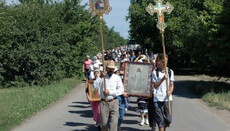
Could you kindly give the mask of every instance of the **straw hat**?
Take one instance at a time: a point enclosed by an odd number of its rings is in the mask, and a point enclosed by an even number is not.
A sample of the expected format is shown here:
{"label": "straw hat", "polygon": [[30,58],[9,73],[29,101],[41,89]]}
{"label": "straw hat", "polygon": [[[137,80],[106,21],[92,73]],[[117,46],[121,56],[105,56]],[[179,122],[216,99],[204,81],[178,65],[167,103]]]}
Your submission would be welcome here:
{"label": "straw hat", "polygon": [[110,68],[116,68],[115,63],[113,60],[108,60],[107,62],[107,66],[105,67]]}

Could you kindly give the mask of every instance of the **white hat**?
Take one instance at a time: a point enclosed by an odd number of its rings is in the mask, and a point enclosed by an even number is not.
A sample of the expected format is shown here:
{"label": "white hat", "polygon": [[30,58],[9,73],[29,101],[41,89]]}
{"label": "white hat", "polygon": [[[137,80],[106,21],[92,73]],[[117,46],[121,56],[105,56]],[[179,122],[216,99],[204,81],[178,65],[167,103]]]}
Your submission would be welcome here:
{"label": "white hat", "polygon": [[96,61],[97,60],[97,56],[93,56],[93,60]]}
{"label": "white hat", "polygon": [[148,56],[147,58],[144,54],[141,59],[142,60],[148,60]]}
{"label": "white hat", "polygon": [[97,63],[93,64],[94,70],[97,69],[99,69],[100,65],[99,67],[99,64],[95,64]]}
{"label": "white hat", "polygon": [[114,72],[118,71],[118,69],[119,68],[115,67]]}
{"label": "white hat", "polygon": [[100,70],[99,69],[95,69],[94,72],[100,72]]}
{"label": "white hat", "polygon": [[122,62],[129,61],[127,60],[129,59],[125,58],[120,62]]}
{"label": "white hat", "polygon": [[99,64],[97,65],[103,64],[99,61],[101,60],[96,59],[98,60],[95,60],[94,64]]}

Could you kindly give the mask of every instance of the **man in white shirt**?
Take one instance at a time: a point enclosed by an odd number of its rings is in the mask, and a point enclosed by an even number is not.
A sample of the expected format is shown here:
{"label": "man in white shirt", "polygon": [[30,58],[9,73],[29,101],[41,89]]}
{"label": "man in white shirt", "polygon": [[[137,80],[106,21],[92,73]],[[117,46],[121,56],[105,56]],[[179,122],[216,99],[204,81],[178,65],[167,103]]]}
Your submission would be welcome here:
{"label": "man in white shirt", "polygon": [[[156,121],[158,125],[159,129],[159,131],[165,131],[167,127],[171,124],[172,118],[172,117],[169,113],[168,103],[168,99],[169,97],[170,105],[172,104],[172,93],[174,89],[174,74],[173,70],[167,68],[166,70],[164,68],[164,61],[166,64],[167,65],[168,58],[166,55],[166,61],[165,62],[164,60],[164,58],[162,54],[160,54],[157,56],[156,63],[157,68],[153,71],[152,76],[152,78],[154,86],[154,95],[153,102],[154,100],[154,105],[155,111],[154,109]],[[168,83],[169,89],[167,92],[166,82],[166,79],[168,79]],[[165,71],[168,70],[168,74],[164,73],[167,72]],[[170,110],[172,110],[171,108]]]}
{"label": "man in white shirt", "polygon": [[105,72],[102,73],[102,77],[105,77],[105,79],[106,89],[104,86],[104,78],[102,78],[102,80],[98,91],[101,98],[100,109],[101,107],[101,130],[104,131],[117,131],[118,127],[118,119],[119,107],[119,103],[117,97],[117,96],[122,94],[124,93],[124,89],[122,81],[120,77],[116,74],[114,74],[115,64],[115,62],[111,60],[109,60],[107,65],[106,68],[107,73],[105,75]]}

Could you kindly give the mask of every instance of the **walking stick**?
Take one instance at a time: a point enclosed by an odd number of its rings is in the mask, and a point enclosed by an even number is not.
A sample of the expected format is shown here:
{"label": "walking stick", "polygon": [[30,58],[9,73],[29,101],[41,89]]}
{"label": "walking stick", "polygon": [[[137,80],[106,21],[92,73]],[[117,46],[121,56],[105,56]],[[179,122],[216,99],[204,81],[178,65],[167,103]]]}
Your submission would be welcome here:
{"label": "walking stick", "polygon": [[[163,0],[154,0],[156,3],[156,5],[154,5],[151,3],[146,7],[146,11],[151,15],[154,15],[152,14],[157,13],[158,18],[158,22],[157,27],[160,31],[162,39],[163,54],[164,60],[164,64],[165,74],[168,74],[167,66],[166,61],[166,52],[165,47],[164,34],[164,30],[167,26],[167,25],[164,21],[164,14],[162,13],[167,12],[169,15],[174,8],[169,2],[165,3],[167,4],[165,5],[162,4]],[[171,107],[169,99],[169,95],[167,98],[168,98],[168,107],[169,113],[171,116]],[[169,90],[169,86],[168,79],[166,79],[166,86],[168,92]]]}

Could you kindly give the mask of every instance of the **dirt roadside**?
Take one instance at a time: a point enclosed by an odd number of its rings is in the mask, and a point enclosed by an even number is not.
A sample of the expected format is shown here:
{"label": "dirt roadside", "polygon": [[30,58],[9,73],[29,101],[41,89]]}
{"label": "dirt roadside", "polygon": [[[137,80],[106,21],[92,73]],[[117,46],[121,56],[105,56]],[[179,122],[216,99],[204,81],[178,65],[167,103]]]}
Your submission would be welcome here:
{"label": "dirt roadside", "polygon": [[[221,82],[229,84],[229,89],[230,87],[230,78],[223,77],[219,78],[221,77],[216,77],[204,75],[190,75],[192,76],[186,75],[187,76],[182,75],[184,76],[176,76],[176,80],[182,80],[180,81],[186,80],[195,81],[199,82],[197,81],[213,82]],[[196,99],[196,100],[199,105],[200,106],[205,110],[207,110],[213,113],[214,114],[216,114],[224,123],[229,124],[230,124],[230,111],[228,110],[218,109],[215,107],[211,107],[207,105],[209,104],[205,102],[200,99]]]}

